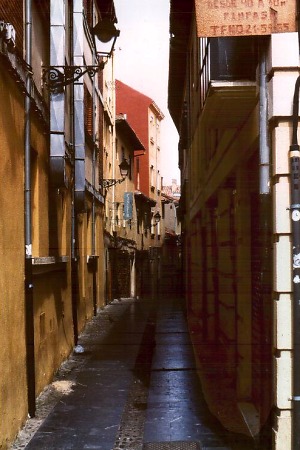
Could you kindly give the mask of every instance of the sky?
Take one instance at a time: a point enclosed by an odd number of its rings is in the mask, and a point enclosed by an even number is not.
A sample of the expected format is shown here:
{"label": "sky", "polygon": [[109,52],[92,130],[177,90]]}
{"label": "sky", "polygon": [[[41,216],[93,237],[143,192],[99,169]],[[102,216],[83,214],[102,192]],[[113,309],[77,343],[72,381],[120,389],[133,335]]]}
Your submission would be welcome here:
{"label": "sky", "polygon": [[163,113],[165,117],[161,123],[161,173],[164,179],[164,185],[170,185],[174,178],[180,185],[180,173],[178,167],[178,134],[169,113],[167,105],[168,85],[169,41],[169,0],[114,0],[115,8],[118,21],[117,27],[120,31],[120,35],[116,42],[115,49],[115,74],[116,78],[149,97],[155,102]]}

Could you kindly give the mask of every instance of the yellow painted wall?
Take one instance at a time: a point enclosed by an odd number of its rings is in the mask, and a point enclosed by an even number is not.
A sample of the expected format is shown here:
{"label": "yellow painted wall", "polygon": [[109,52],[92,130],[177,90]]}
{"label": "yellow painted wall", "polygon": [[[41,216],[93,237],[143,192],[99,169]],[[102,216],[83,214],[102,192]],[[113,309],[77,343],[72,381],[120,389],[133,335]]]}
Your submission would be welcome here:
{"label": "yellow painted wall", "polygon": [[49,238],[48,215],[48,166],[49,162],[47,141],[45,131],[40,120],[32,115],[31,138],[31,149],[32,147],[31,160],[32,165],[31,169],[32,191],[32,242],[33,246],[32,251],[33,256],[49,256]]}
{"label": "yellow painted wall", "polygon": [[[78,266],[79,274],[79,293],[77,309],[78,317],[78,325],[79,333],[84,327],[87,319],[90,319],[93,315],[93,286],[92,273],[88,270],[87,263],[87,255],[90,254],[88,247],[88,243],[89,239],[88,232],[90,233],[91,229],[90,224],[90,219],[88,226],[87,213],[78,215],[78,220],[79,224],[78,229],[79,255],[79,268]],[[88,201],[87,206],[90,210],[91,205]]]}
{"label": "yellow painted wall", "polygon": [[42,390],[51,380],[53,375],[59,367],[62,362],[69,354],[73,346],[73,333],[71,301],[70,284],[70,272],[68,263],[66,270],[48,272],[42,275],[35,275],[34,280],[35,329],[36,393],[39,394]]}
{"label": "yellow painted wall", "polygon": [[0,448],[6,448],[6,443],[14,437],[27,415],[26,368],[25,359],[24,284],[24,206],[24,156],[23,143],[24,121],[23,98],[9,77],[5,75],[5,71],[0,71],[0,80],[1,103],[0,108],[0,187],[1,191],[0,200],[0,318],[1,365],[0,378],[0,400],[1,410],[0,433]]}
{"label": "yellow painted wall", "polygon": [[[36,394],[38,395],[51,380],[53,375],[72,350],[74,343],[72,315],[71,270],[71,189],[49,189],[49,152],[47,138],[43,124],[37,116],[32,115],[31,137],[32,159],[32,249],[33,258],[44,258],[56,256],[69,256],[69,261],[60,266],[48,265],[49,266],[38,265],[33,267],[34,328],[35,344],[35,362]],[[51,216],[51,229],[49,225],[49,208],[56,212]],[[71,169],[67,167],[68,175]]]}
{"label": "yellow painted wall", "polygon": [[97,209],[96,220],[96,254],[100,257],[98,258],[97,279],[97,308],[105,306],[105,259],[104,238],[103,215],[104,209],[102,206]]}

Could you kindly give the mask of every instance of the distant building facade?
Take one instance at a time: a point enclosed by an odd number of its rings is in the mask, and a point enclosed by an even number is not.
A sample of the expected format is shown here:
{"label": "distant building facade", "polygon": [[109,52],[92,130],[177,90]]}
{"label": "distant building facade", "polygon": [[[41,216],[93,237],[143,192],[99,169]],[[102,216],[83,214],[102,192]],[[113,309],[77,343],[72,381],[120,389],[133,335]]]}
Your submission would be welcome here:
{"label": "distant building facade", "polygon": [[[151,290],[157,291],[157,276],[160,272],[160,249],[164,234],[164,223],[162,219],[161,194],[162,188],[160,135],[161,121],[165,117],[154,101],[145,95],[120,81],[116,79],[116,110],[118,114],[124,114],[129,124],[139,137],[144,149],[135,149],[134,159],[135,202],[136,202],[138,222],[137,223],[138,231],[142,239],[140,247],[140,264],[144,288],[147,293]],[[155,286],[146,286],[146,281],[151,279],[151,274],[155,274]],[[155,214],[159,214],[161,219],[157,222],[155,220]]]}
{"label": "distant building facade", "polygon": [[161,269],[162,277],[160,283],[160,291],[161,295],[172,296],[177,297],[182,295],[182,286],[183,274],[181,244],[181,220],[179,211],[180,193],[180,185],[177,184],[177,180],[173,178],[171,186],[163,186],[162,193],[162,212],[165,231],[161,257]]}
{"label": "distant building facade", "polygon": [[180,223],[178,212],[180,198],[181,192],[180,185],[177,185],[177,180],[173,178],[171,186],[163,186],[162,190],[162,194],[163,214],[164,220],[165,232],[168,233],[174,234],[178,236],[181,234]]}

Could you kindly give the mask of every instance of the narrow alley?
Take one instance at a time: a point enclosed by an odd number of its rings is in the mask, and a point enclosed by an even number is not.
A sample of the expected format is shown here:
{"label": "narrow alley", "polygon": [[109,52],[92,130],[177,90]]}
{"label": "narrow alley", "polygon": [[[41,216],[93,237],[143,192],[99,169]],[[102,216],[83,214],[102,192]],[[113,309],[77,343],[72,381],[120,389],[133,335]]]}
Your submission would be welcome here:
{"label": "narrow alley", "polygon": [[0,450],[206,450],[300,450],[300,143],[300,2],[267,0],[152,0],[0,0],[0,141],[1,145],[0,248],[0,326],[1,352],[0,391]]}
{"label": "narrow alley", "polygon": [[[30,419],[16,442],[12,445],[11,450],[23,449],[32,450],[94,449],[103,450],[161,450],[234,449],[247,450],[258,448],[246,437],[227,432],[210,413],[204,401],[194,362],[184,311],[184,303],[181,299],[165,298],[125,299],[115,300],[104,308],[87,326],[69,360],[63,364],[56,378],[50,387],[46,388],[50,393],[56,390],[55,405],[44,419],[39,419],[39,411],[47,407],[47,393],[38,403],[37,419]],[[34,423],[41,425],[34,430]]]}

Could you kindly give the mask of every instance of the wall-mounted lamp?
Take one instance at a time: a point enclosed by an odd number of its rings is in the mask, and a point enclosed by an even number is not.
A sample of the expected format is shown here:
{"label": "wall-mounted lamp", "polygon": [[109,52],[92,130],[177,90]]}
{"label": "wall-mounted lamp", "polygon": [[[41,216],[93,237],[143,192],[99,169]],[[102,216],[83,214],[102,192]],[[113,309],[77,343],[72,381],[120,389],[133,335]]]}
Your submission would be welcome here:
{"label": "wall-mounted lamp", "polygon": [[154,213],[153,219],[154,217],[155,225],[155,226],[158,225],[159,221],[160,223],[161,217],[161,216],[159,212],[157,211],[155,215]]}
{"label": "wall-mounted lamp", "polygon": [[149,229],[153,229],[151,228],[158,226],[159,223],[161,219],[161,216],[159,212],[158,211],[153,215],[154,223],[154,224],[149,225],[151,226],[145,227],[145,230]]}
{"label": "wall-mounted lamp", "polygon": [[120,164],[119,166],[120,172],[122,178],[120,179],[103,179],[99,182],[102,187],[106,189],[119,183],[119,184],[123,182],[126,178],[129,172],[130,168],[130,167],[126,159],[124,159]]}
{"label": "wall-mounted lamp", "polygon": [[103,18],[102,20],[98,22],[92,30],[92,34],[98,38],[101,42],[106,43],[107,43],[113,39],[114,39],[110,53],[112,52],[115,42],[117,38],[120,34],[120,30],[116,29],[114,21],[113,21],[108,18]]}
{"label": "wall-mounted lamp", "polygon": [[94,40],[97,56],[98,58],[107,57],[106,61],[101,60],[97,65],[93,65],[75,66],[71,65],[59,66],[43,66],[43,81],[48,86],[50,91],[54,93],[62,92],[65,86],[69,85],[75,82],[87,73],[93,78],[97,72],[103,70],[108,59],[112,54],[116,40],[120,33],[120,31],[116,29],[114,22],[107,18],[104,18],[96,24],[96,25],[92,30],[92,35],[104,44],[112,41],[110,50],[107,52],[98,51],[96,42]]}

